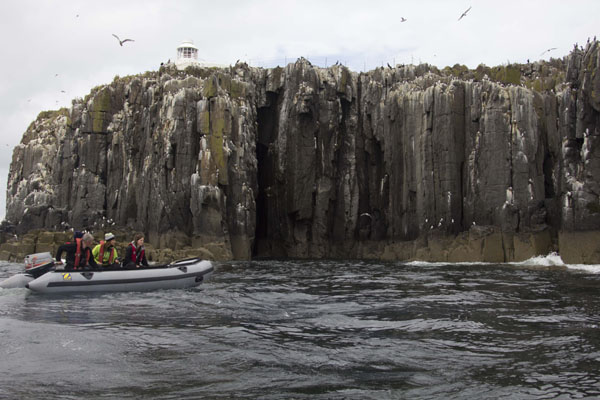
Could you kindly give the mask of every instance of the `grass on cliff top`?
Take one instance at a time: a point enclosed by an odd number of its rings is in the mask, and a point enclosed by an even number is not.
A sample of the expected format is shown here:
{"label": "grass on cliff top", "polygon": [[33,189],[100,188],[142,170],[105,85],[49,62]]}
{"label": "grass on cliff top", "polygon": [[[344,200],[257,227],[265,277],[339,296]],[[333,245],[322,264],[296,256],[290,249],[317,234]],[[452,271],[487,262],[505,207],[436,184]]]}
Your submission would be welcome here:
{"label": "grass on cliff top", "polygon": [[65,107],[64,107],[57,110],[51,110],[43,111],[38,114],[38,119],[54,119],[60,116],[64,116],[68,117],[69,115],[69,109]]}
{"label": "grass on cliff top", "polygon": [[491,67],[481,64],[473,71],[464,65],[456,64],[451,67],[445,67],[440,73],[440,75],[462,79],[480,81],[484,79],[488,79],[495,82],[507,85],[522,85],[532,90],[540,92],[546,91],[554,89],[565,82],[566,60],[552,59],[548,61],[523,64],[514,64],[508,63],[505,65]]}
{"label": "grass on cliff top", "polygon": [[[537,92],[542,92],[556,89],[565,84],[567,57],[560,59],[552,58],[548,61],[537,61],[533,63],[519,64],[509,62],[505,65],[491,67],[481,64],[475,69],[471,70],[467,66],[459,64],[439,70],[436,66],[422,65],[421,73],[429,72],[444,77],[480,81],[484,79],[488,79],[494,82],[510,85],[521,85]],[[169,64],[160,66],[159,71],[147,71],[143,73],[121,77],[117,75],[110,84],[99,85],[92,88],[82,101],[85,104],[101,90],[110,85],[127,84],[135,79],[158,79],[162,74],[166,73],[177,78],[183,78],[190,76],[205,79],[226,68],[189,66],[182,71],[177,69],[174,65]],[[69,110],[65,108],[44,111],[39,114],[36,120],[54,119],[62,115],[69,117]],[[243,96],[244,88],[239,85],[234,85],[230,78],[228,88],[235,97]],[[282,73],[283,69],[277,67],[272,69],[278,73]],[[35,121],[28,128],[32,128]]]}
{"label": "grass on cliff top", "polygon": [[27,129],[27,131],[31,130],[37,122],[41,123],[45,122],[49,120],[54,120],[60,116],[64,116],[70,119],[70,111],[67,107],[63,107],[57,110],[49,110],[40,112],[35,120],[31,123]]}
{"label": "grass on cliff top", "polygon": [[125,84],[129,83],[135,79],[158,79],[158,71],[147,71],[145,72],[133,75],[129,75],[122,77],[115,75],[112,82],[108,84],[104,84],[98,85],[92,88],[88,94],[84,97],[83,102],[85,104],[101,90],[106,87],[112,85]]}

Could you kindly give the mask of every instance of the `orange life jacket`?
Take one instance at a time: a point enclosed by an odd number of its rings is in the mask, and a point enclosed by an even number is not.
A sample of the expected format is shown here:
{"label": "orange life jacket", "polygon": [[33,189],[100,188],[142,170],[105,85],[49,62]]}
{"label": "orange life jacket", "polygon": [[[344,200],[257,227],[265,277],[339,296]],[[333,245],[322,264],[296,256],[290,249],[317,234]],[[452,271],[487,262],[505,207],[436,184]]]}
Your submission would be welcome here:
{"label": "orange life jacket", "polygon": [[[82,242],[81,238],[77,238],[76,240],[76,244],[77,244],[75,256],[74,269],[78,269],[81,258],[81,254],[82,248],[81,244]],[[91,253],[86,251],[86,262],[84,266],[88,264],[89,262],[90,254]],[[82,250],[85,251],[85,249]]]}

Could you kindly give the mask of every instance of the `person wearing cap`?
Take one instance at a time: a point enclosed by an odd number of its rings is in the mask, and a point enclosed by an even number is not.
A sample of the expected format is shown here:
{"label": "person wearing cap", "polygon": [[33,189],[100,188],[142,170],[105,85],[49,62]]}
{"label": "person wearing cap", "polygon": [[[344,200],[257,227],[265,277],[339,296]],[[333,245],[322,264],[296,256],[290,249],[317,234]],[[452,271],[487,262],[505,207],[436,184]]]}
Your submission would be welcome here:
{"label": "person wearing cap", "polygon": [[104,240],[99,243],[92,251],[93,256],[96,263],[106,269],[116,269],[120,268],[120,264],[118,258],[118,254],[115,245],[115,238],[114,234],[110,233],[105,233]]}

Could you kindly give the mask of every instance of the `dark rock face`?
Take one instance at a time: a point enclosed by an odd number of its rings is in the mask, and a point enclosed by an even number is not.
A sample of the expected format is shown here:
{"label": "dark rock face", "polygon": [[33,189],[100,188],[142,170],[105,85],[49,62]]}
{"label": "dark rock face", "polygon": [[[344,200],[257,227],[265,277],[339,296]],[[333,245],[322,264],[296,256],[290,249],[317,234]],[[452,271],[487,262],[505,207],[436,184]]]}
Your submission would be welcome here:
{"label": "dark rock face", "polygon": [[[160,72],[114,80],[112,84],[95,89],[85,100],[75,100],[71,109],[42,114],[29,128],[14,153],[8,182],[7,217],[21,233],[35,228],[58,229],[69,227],[100,229],[112,226],[142,231],[159,247],[168,246],[173,237],[187,236],[191,246],[220,241],[230,246],[233,256],[341,257],[364,256],[361,244],[415,241],[433,234],[451,238],[480,226],[490,227],[506,236],[541,231],[588,231],[600,229],[600,44],[595,41],[553,64],[505,68],[502,76],[511,81],[520,77],[522,85],[509,84],[476,75],[483,70],[460,72],[463,78],[426,66],[400,66],[357,74],[343,67],[317,68],[302,59],[283,68],[259,69],[240,64],[227,69],[188,69],[184,72],[162,67]],[[551,88],[548,84],[550,67],[555,68]]]}

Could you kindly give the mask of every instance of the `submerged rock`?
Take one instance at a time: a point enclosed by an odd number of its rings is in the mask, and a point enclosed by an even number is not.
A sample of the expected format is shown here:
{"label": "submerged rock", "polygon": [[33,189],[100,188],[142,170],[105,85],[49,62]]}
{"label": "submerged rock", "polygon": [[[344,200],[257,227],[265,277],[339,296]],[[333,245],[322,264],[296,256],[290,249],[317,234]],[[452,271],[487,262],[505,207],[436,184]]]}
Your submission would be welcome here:
{"label": "submerged rock", "polygon": [[[142,75],[116,79],[111,84],[94,89],[86,99],[75,100],[71,109],[41,114],[30,126],[14,152],[8,181],[7,218],[20,234],[35,229],[59,230],[74,227],[100,230],[111,226],[145,232],[148,240],[160,248],[173,248],[173,238],[185,237],[191,247],[221,242],[226,253],[239,260],[254,256],[414,258],[507,261],[558,248],[559,232],[592,231],[600,229],[600,152],[600,44],[596,41],[558,61],[490,69],[482,66],[473,71],[457,66],[440,71],[430,66],[397,66],[358,74],[338,65],[328,68],[315,67],[303,58],[283,68],[263,69],[240,64],[227,68],[189,68],[182,72],[168,67]],[[489,227],[483,238],[474,233],[474,227]]]}

